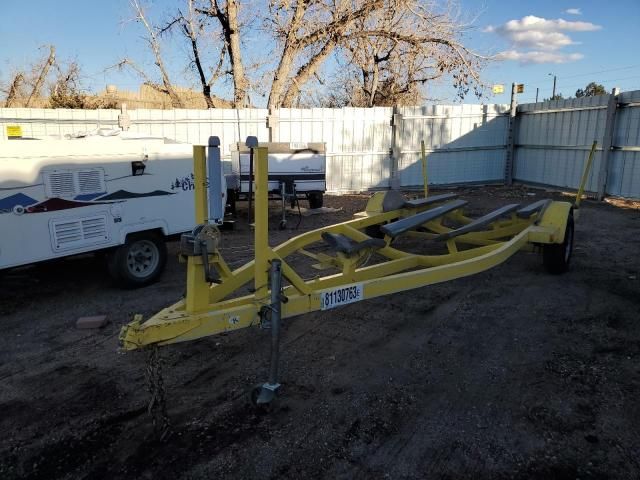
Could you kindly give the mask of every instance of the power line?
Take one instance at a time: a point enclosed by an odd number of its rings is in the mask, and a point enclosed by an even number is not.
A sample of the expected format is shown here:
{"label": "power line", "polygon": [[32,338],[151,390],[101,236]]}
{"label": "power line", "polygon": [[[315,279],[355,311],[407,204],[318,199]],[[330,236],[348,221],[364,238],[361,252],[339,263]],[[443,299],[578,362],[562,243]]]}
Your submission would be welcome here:
{"label": "power line", "polygon": [[[598,83],[602,82],[603,83],[613,82],[632,79],[636,78],[640,78],[640,75],[634,75],[634,76],[612,79],[601,80],[596,83]],[[559,89],[560,87],[569,88],[579,86],[583,85],[582,84],[574,83],[575,84],[564,85],[559,82]]]}
{"label": "power line", "polygon": [[[640,64],[633,65],[611,69],[602,70],[570,75],[565,76],[565,75],[555,75],[559,78],[565,79],[581,77],[586,76],[593,75],[601,73],[607,73],[617,71],[626,70],[634,68],[640,67]],[[543,82],[550,77],[543,78],[539,77],[535,82]],[[549,74],[552,76],[554,74]]]}
{"label": "power line", "polygon": [[585,76],[602,73],[606,73],[616,71],[625,70],[633,68],[640,67],[640,64],[639,64],[634,65],[613,69],[609,69],[591,72],[566,76],[561,77],[565,79],[570,78],[574,78],[578,77]]}
{"label": "power line", "polygon": [[[585,85],[581,83],[565,84],[561,81],[568,77],[558,77],[557,86],[556,91],[558,92],[563,89],[571,89],[577,87],[582,87]],[[535,91],[535,88],[539,88],[541,92],[542,91],[548,89],[550,90],[552,88],[547,84],[526,84],[527,90],[531,91],[531,90]],[[612,79],[599,80],[595,83],[605,83],[614,82],[632,79],[636,78],[640,78],[640,75],[636,75],[632,76]]]}
{"label": "power line", "polygon": [[[640,64],[636,64],[634,65],[626,66],[617,68],[583,73],[565,76],[555,75],[560,79],[565,79],[574,78],[602,73],[605,73],[617,71],[630,69],[640,67]],[[539,82],[541,83],[529,84],[526,86],[540,87],[550,77],[544,78],[539,77],[537,80],[532,80],[535,82]],[[510,84],[512,81],[493,81],[494,84]],[[615,81],[621,79],[614,79],[612,80],[602,80],[605,81]]]}

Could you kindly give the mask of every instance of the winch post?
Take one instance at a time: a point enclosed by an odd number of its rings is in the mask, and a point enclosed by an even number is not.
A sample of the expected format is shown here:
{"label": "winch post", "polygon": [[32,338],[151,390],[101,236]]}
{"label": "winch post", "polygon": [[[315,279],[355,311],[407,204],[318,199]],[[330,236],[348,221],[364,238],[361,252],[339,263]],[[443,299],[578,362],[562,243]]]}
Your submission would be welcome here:
{"label": "winch post", "polygon": [[[187,312],[194,312],[206,310],[209,303],[209,284],[204,281],[204,266],[200,257],[190,256],[187,259],[187,284],[185,304]],[[206,150],[204,146],[193,145],[194,169],[194,173],[195,217],[196,225],[201,225],[205,223],[208,216],[206,177]]]}
{"label": "winch post", "polygon": [[254,230],[255,261],[254,280],[255,297],[258,302],[267,300],[268,286],[268,278],[270,266],[269,261],[271,256],[268,241],[268,149],[265,147],[258,147],[254,149],[255,169],[255,200],[254,213],[255,217]]}

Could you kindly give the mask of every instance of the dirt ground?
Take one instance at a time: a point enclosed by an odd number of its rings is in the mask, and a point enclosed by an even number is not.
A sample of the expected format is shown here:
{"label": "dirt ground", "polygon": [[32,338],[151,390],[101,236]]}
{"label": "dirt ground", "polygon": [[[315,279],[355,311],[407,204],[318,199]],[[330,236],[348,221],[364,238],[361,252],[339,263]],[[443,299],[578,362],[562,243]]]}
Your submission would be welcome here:
{"label": "dirt ground", "polygon": [[[279,401],[271,413],[258,412],[246,401],[249,389],[267,378],[270,333],[254,328],[162,348],[164,372],[172,434],[164,443],[156,439],[148,416],[143,353],[118,351],[118,330],[138,312],[148,316],[179,299],[184,291],[184,268],[172,254],[162,281],[145,289],[125,291],[113,287],[99,261],[85,256],[6,274],[0,290],[0,479],[143,479],[258,478],[465,479],[539,478],[550,479],[640,479],[640,209],[586,201],[578,223],[571,271],[558,277],[546,274],[539,254],[520,253],[497,268],[475,276],[285,321],[281,369],[283,385]],[[521,188],[486,187],[460,190],[477,214],[513,201],[529,202],[557,194]],[[326,197],[326,205],[343,211],[303,218],[301,230],[345,220],[364,207],[367,196]],[[239,220],[236,231],[223,234],[223,253],[235,267],[252,258],[252,239],[245,221]],[[110,323],[100,330],[77,330],[74,323],[78,316],[108,314]],[[298,233],[274,231],[273,244]]]}

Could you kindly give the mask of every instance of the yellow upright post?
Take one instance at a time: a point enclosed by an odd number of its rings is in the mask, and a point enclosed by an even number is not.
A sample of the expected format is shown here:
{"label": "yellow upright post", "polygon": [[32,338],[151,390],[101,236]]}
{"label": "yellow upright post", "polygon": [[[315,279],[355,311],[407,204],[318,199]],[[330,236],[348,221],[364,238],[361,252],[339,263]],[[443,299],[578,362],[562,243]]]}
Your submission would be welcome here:
{"label": "yellow upright post", "polygon": [[206,150],[204,146],[196,145],[193,146],[194,168],[195,198],[195,217],[196,225],[203,224],[206,220],[208,212],[207,202],[206,181]]}
{"label": "yellow upright post", "polygon": [[268,291],[269,259],[270,261],[268,237],[268,149],[265,147],[257,147],[254,151],[255,171],[255,193],[254,234],[255,264],[254,279],[255,297],[261,301],[266,299]]}
{"label": "yellow upright post", "polygon": [[425,199],[428,195],[428,187],[427,166],[427,162],[425,148],[425,143],[423,139],[421,142],[421,153],[422,171],[423,177],[424,195]]}
{"label": "yellow upright post", "polygon": [[[186,310],[191,313],[206,310],[209,302],[209,285],[206,281],[204,273],[204,267],[200,257],[190,256],[187,259],[187,281]],[[206,151],[204,146],[197,146],[193,145],[194,169],[195,220],[197,225],[205,224],[208,214],[206,182],[207,178],[206,173]]]}
{"label": "yellow upright post", "polygon": [[582,178],[579,187],[575,203],[575,207],[579,208],[589,174],[592,164],[597,145],[597,141],[594,141],[588,157],[587,163],[583,172]]}

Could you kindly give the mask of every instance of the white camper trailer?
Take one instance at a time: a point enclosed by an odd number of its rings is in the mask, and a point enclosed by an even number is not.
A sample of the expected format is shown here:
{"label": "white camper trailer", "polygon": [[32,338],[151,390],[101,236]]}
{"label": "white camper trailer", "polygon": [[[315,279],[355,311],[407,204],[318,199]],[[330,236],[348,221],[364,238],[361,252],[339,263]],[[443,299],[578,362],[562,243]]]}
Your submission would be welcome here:
{"label": "white camper trailer", "polygon": [[[146,138],[127,135],[116,130],[83,138],[21,139],[0,141],[0,270],[72,255],[105,249],[108,256],[109,273],[123,286],[133,287],[146,285],[156,280],[163,270],[166,259],[165,238],[190,230],[195,226],[194,203],[193,146],[160,138]],[[220,185],[217,202],[210,198],[209,210],[215,224],[222,221],[226,199],[226,183],[220,165],[218,148],[210,148],[209,179],[216,164]],[[217,156],[217,163],[211,161],[211,153]]]}

